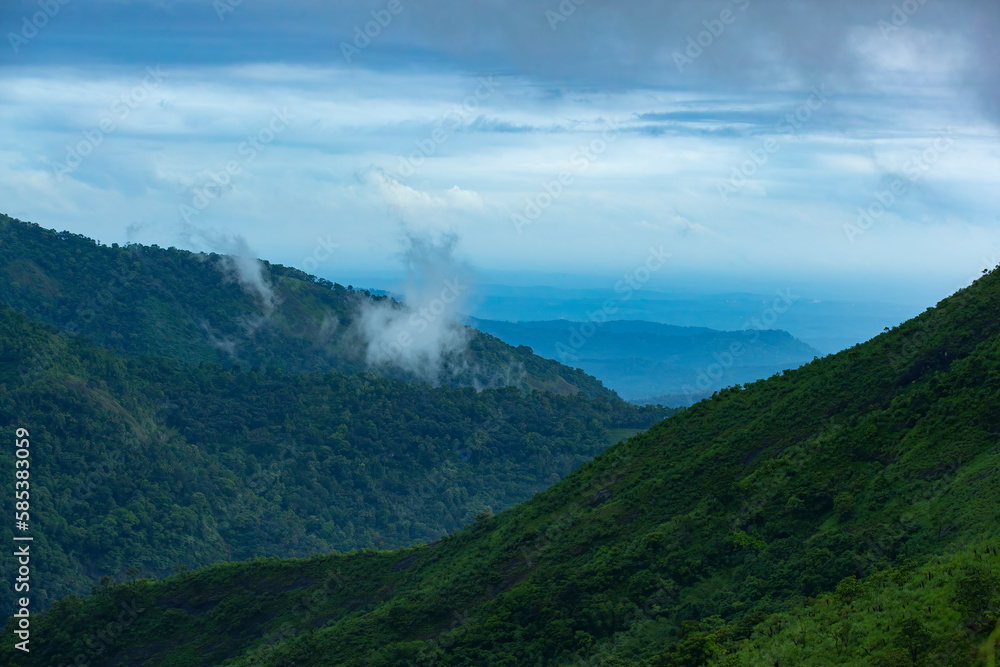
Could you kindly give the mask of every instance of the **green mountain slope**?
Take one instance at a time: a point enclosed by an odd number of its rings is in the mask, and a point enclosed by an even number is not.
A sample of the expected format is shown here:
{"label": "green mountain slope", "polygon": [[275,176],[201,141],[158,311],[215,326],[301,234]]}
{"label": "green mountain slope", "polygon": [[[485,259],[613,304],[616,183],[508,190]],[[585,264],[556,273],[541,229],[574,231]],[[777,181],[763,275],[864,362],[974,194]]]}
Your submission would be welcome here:
{"label": "green mountain slope", "polygon": [[[749,386],[724,391],[617,445],[528,501],[433,544],[396,551],[367,551],[284,561],[275,559],[223,564],[164,580],[118,584],[91,598],[64,600],[33,622],[40,657],[55,664],[99,657],[111,664],[178,665],[337,665],[482,664],[505,665],[758,664],[765,649],[780,664],[810,664],[809,652],[835,664],[987,664],[999,606],[996,574],[1000,517],[1000,274],[996,271],[898,328],[859,346]],[[843,659],[827,655],[828,636],[803,649],[805,638],[850,622],[858,628],[849,630]],[[99,635],[125,603],[141,609],[111,637]],[[829,599],[841,605],[834,614],[818,607]],[[9,624],[3,650],[12,650]]]}
{"label": "green mountain slope", "polygon": [[[39,553],[32,599],[37,610],[70,593],[85,593],[105,575],[119,580],[133,566],[146,576],[165,576],[179,566],[196,567],[222,560],[274,555],[299,556],[368,547],[396,547],[432,540],[471,522],[477,514],[508,507],[543,489],[619,439],[659,420],[670,410],[634,407],[616,398],[609,399],[502,388],[481,391],[411,384],[367,374],[286,374],[272,367],[263,372],[205,364],[194,366],[160,358],[118,356],[81,339],[66,339],[6,307],[0,307],[0,423],[29,430],[32,444],[31,509]],[[14,471],[14,449],[0,451],[0,465]],[[14,474],[0,483],[4,497],[14,498]],[[4,576],[15,576],[16,562],[4,558]],[[12,523],[0,527],[0,536],[11,544]]]}
{"label": "green mountain slope", "polygon": [[[737,643],[730,655],[713,658],[712,665],[769,666],[775,664],[878,666],[995,664],[1000,641],[1000,552],[996,538],[928,561],[918,567],[912,561],[893,569],[879,571],[862,580],[849,576],[838,585],[835,592],[803,601],[785,613],[773,614],[756,628],[752,637]],[[718,643],[726,629],[710,632],[700,628],[692,631],[702,636],[701,641]]]}
{"label": "green mountain slope", "polygon": [[[0,301],[33,318],[69,333],[83,335],[108,348],[129,353],[171,357],[188,362],[210,362],[245,368],[265,368],[273,364],[289,372],[323,372],[337,370],[353,374],[367,369],[365,349],[355,325],[361,305],[385,299],[319,279],[292,268],[260,262],[261,279],[269,291],[268,302],[252,289],[244,289],[234,271],[233,257],[135,245],[107,247],[78,234],[53,231],[0,214]],[[438,380],[464,386],[518,386],[564,394],[580,391],[590,397],[613,395],[599,381],[577,370],[508,345],[494,337],[470,330],[467,348],[446,357]],[[392,366],[382,365],[375,370],[381,375],[409,381],[426,379]]]}

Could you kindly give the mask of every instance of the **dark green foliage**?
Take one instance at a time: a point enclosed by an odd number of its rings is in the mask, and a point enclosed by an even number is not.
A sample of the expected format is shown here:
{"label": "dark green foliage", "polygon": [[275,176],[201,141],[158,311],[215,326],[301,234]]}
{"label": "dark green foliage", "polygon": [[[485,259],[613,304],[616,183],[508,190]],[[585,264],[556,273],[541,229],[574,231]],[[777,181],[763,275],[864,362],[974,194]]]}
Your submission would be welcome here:
{"label": "dark green foliage", "polygon": [[[416,385],[367,374],[292,375],[274,369],[242,371],[210,364],[186,367],[172,360],[116,356],[80,340],[66,339],[0,306],[0,423],[27,428],[32,435],[32,519],[39,532],[34,544],[46,557],[35,562],[39,583],[31,596],[36,610],[69,593],[86,593],[105,574],[117,580],[166,575],[179,568],[254,556],[299,556],[369,547],[390,548],[431,541],[472,522],[475,517],[526,500],[601,451],[626,429],[630,434],[669,414],[669,410],[631,406],[623,401],[504,388],[484,390]],[[0,450],[0,466],[13,470],[13,450]],[[0,484],[5,497],[13,498],[13,475]],[[30,366],[41,350],[48,364]],[[0,532],[9,543],[12,526],[7,522]],[[13,576],[14,561],[6,560],[4,574]]]}
{"label": "dark green foliage", "polygon": [[683,621],[678,634],[678,640],[671,649],[660,656],[652,660],[650,664],[654,667],[696,667],[707,664],[710,659],[720,651],[719,636],[715,633],[704,630],[699,623],[692,621]]}
{"label": "dark green foliage", "polygon": [[[749,633],[750,637],[730,646],[711,663],[721,665],[771,666],[777,660],[779,664],[838,665],[896,667],[919,665],[947,665],[956,667],[989,664],[988,660],[1000,647],[1000,625],[970,623],[957,601],[969,583],[966,574],[974,570],[986,580],[994,578],[1000,568],[995,539],[939,557],[930,557],[919,567],[906,563],[893,569],[877,571],[861,581],[850,577],[839,584],[835,594],[793,603],[787,613],[776,614]],[[983,604],[991,605],[983,596],[973,606],[978,614],[984,612]]]}
{"label": "dark green foliage", "polygon": [[[265,369],[274,365],[290,372],[325,372],[332,369],[352,374],[366,370],[364,349],[353,326],[361,303],[386,299],[311,276],[293,268],[261,262],[263,276],[273,292],[273,311],[255,293],[247,293],[236,279],[229,257],[139,245],[105,247],[81,235],[44,229],[0,214],[0,300],[32,318],[69,333],[84,335],[104,347],[133,354],[163,356],[191,363],[212,362],[232,367]],[[529,349],[509,346],[492,336],[472,331],[468,349],[447,358],[439,380],[467,386],[516,386],[565,394],[580,392],[593,397],[611,398],[615,394],[584,372],[532,354]],[[415,376],[397,369],[380,367],[379,374],[412,381]],[[46,365],[46,356],[40,355],[32,365]]]}
{"label": "dark green foliage", "polygon": [[526,503],[479,520],[434,544],[395,551],[368,550],[296,560],[254,560],[217,565],[158,581],[114,586],[89,598],[63,600],[32,625],[48,642],[39,646],[39,659],[56,665],[92,651],[85,643],[130,594],[144,612],[101,656],[127,664],[200,665],[559,665],[584,664],[850,665],[984,665],[995,656],[1000,633],[986,619],[995,619],[1000,509],[1000,273],[994,272],[915,319],[866,343],[752,385],[728,389],[602,453]]}
{"label": "dark green foliage", "polygon": [[1000,618],[1000,579],[995,573],[975,567],[964,569],[962,578],[958,581],[955,599],[955,605],[965,616],[965,621],[976,626],[983,625],[990,627],[997,623]]}
{"label": "dark green foliage", "polygon": [[894,645],[905,651],[914,666],[920,663],[934,646],[934,638],[930,631],[917,619],[910,618],[903,621],[893,639]]}

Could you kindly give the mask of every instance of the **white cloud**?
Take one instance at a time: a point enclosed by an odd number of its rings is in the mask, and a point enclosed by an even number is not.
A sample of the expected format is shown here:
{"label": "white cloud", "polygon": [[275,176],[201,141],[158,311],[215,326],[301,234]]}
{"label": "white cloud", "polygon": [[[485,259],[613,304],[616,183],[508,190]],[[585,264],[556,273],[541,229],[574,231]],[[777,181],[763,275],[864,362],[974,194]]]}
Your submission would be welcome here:
{"label": "white cloud", "polygon": [[[468,122],[450,132],[409,178],[398,176],[396,166],[438,127],[443,114],[475,90],[476,78],[445,71],[413,74],[274,64],[236,67],[163,67],[171,76],[60,183],[51,168],[86,129],[97,127],[116,99],[137,85],[143,67],[0,71],[0,120],[9,131],[0,136],[0,209],[23,218],[111,241],[126,241],[126,229],[142,229],[141,242],[184,246],[179,206],[191,199],[191,190],[240,156],[238,146],[266,123],[274,107],[288,107],[296,121],[232,179],[225,192],[198,218],[204,229],[230,229],[272,261],[299,265],[312,254],[317,238],[335,237],[340,250],[316,271],[334,280],[350,270],[394,267],[392,241],[403,228],[438,233],[460,231],[470,262],[494,269],[614,273],[629,265],[666,231],[676,236],[675,266],[718,266],[735,275],[760,269],[812,272],[817,265],[853,266],[870,252],[901,278],[919,272],[964,273],[976,240],[996,227],[993,196],[1000,171],[1000,142],[995,129],[967,110],[962,113],[941,89],[911,83],[905,97],[871,97],[870,91],[839,90],[828,116],[817,114],[807,133],[787,142],[728,204],[719,200],[716,184],[774,132],[775,122],[802,102],[805,89],[760,93],[720,91],[695,78],[686,89],[545,89],[521,77],[509,77],[482,106],[483,123]],[[921,183],[926,188],[893,213],[900,220],[967,220],[951,232],[959,240],[943,245],[894,223],[864,237],[864,249],[837,241],[817,243],[820,228],[836,240],[858,206],[866,205],[881,176],[921,150],[948,124],[961,138]],[[574,180],[531,227],[519,236],[508,215],[567,169]],[[573,166],[573,156],[595,139],[610,118],[624,118],[622,135],[583,170]],[[917,70],[924,65],[908,46],[892,47],[878,64],[879,71]],[[681,228],[663,212],[684,211]]]}

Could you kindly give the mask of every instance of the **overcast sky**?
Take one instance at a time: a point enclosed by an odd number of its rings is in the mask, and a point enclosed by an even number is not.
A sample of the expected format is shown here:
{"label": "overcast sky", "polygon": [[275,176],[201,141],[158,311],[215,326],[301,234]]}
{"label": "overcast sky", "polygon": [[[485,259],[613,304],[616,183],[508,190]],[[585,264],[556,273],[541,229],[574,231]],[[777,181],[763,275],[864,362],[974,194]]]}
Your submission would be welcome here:
{"label": "overcast sky", "polygon": [[672,257],[645,285],[655,289],[738,291],[802,284],[821,295],[922,300],[942,297],[1000,260],[1000,51],[1000,4],[994,0],[941,0],[805,2],[750,0],[672,2],[579,0],[442,2],[409,0],[365,2],[230,0],[37,0],[0,3],[0,211],[50,227],[82,233],[107,243],[131,241],[224,252],[238,234],[257,255],[341,282],[397,273],[407,237],[453,238],[456,255],[487,281],[611,285],[662,247]]}

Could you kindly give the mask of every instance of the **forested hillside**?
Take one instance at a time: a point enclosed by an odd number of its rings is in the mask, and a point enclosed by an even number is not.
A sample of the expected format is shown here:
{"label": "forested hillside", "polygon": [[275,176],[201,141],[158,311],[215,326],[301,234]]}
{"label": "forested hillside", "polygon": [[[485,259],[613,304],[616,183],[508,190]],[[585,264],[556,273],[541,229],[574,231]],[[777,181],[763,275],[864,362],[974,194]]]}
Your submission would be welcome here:
{"label": "forested hillside", "polygon": [[32,624],[42,638],[38,656],[55,664],[94,657],[93,637],[126,603],[140,610],[121,634],[99,648],[108,664],[183,665],[572,665],[822,665],[995,665],[1000,607],[1000,445],[1000,270],[871,341],[766,380],[719,393],[596,457],[555,485],[509,511],[479,518],[474,525],[435,544],[394,551],[370,550],[295,560],[268,559],[222,564],[164,580],[120,583],[85,599],[67,598]]}
{"label": "forested hillside", "polygon": [[262,369],[273,365],[290,372],[375,371],[380,375],[409,381],[422,380],[468,386],[513,386],[565,394],[581,391],[587,395],[611,397],[612,393],[589,375],[473,330],[467,331],[468,344],[446,355],[431,379],[391,362],[369,367],[365,343],[356,324],[360,307],[387,299],[309,275],[299,270],[258,260],[139,245],[106,246],[80,235],[47,229],[0,214],[0,300],[18,311],[65,332],[88,337],[104,347],[123,352],[170,357],[187,362],[212,362],[227,366]]}
{"label": "forested hillside", "polygon": [[[369,547],[398,547],[432,540],[471,522],[477,514],[497,511],[529,498],[608,446],[670,414],[670,410],[632,407],[616,397],[594,399],[507,387],[483,390],[414,384],[363,373],[292,374],[270,367],[264,371],[149,357],[118,356],[77,337],[65,337],[5,307],[0,307],[0,423],[29,430],[32,444],[31,507],[36,550],[45,556],[34,563],[33,604],[40,608],[69,593],[85,593],[104,576],[120,581],[132,567],[146,576],[163,577],[176,569],[253,556],[300,556]],[[14,449],[0,450],[0,465],[13,471]],[[0,486],[6,498],[14,497],[14,475],[7,475]],[[5,575],[13,576],[14,560],[4,559]],[[10,544],[12,526],[9,521],[0,534]]]}

